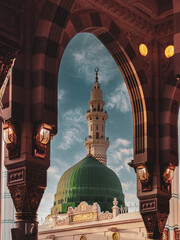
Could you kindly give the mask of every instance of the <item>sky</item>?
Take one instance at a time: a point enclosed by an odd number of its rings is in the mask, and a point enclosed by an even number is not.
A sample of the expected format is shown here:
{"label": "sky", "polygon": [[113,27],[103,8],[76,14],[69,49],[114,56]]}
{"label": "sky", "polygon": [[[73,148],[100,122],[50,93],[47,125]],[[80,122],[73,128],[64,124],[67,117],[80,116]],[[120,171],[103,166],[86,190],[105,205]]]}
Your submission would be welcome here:
{"label": "sky", "polygon": [[86,33],[79,33],[71,40],[66,49],[60,64],[58,80],[58,132],[51,142],[51,165],[48,171],[48,179],[47,188],[42,199],[38,212],[38,218],[43,219],[49,214],[54,201],[54,195],[57,189],[57,185],[63,173],[69,168],[88,155],[84,144],[84,140],[88,135],[88,124],[85,117],[86,113],[89,108],[88,102],[90,99],[90,95],[95,78],[94,68],[99,67],[99,80],[103,94],[103,99],[105,103],[104,109],[108,112],[108,119],[106,123],[106,135],[110,140],[110,146],[107,152],[107,166],[113,170],[117,175],[121,182],[125,196],[125,204],[128,205],[138,204],[138,200],[136,196],[136,176],[134,171],[127,163],[133,159],[133,123],[131,107],[129,95],[121,73],[114,60],[108,51],[94,35]]}

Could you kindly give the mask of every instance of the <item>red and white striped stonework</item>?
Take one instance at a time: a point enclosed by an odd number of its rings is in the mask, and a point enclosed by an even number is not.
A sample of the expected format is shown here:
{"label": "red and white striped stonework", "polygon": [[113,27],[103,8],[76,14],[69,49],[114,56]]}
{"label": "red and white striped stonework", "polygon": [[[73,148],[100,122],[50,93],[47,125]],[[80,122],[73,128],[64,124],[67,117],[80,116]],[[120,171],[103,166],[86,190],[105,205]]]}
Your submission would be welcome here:
{"label": "red and white striped stonework", "polygon": [[[158,202],[158,206],[154,213],[160,214],[163,224],[157,225],[155,229],[164,224],[168,215],[170,192],[162,189],[162,175],[164,168],[170,165],[178,166],[178,116],[180,100],[180,0],[152,1],[117,0],[112,1],[106,0],[47,0],[41,1],[37,0],[31,1],[23,1],[21,26],[16,26],[15,31],[21,35],[21,44],[14,67],[12,79],[6,90],[3,101],[4,108],[2,117],[6,120],[11,120],[19,126],[21,135],[20,156],[10,161],[6,152],[7,164],[9,169],[28,164],[42,164],[45,172],[50,162],[45,163],[32,155],[34,131],[37,124],[46,123],[52,126],[52,135],[57,133],[57,102],[58,71],[62,56],[67,45],[76,34],[82,32],[92,33],[100,40],[112,55],[123,75],[129,94],[132,107],[134,135],[134,162],[136,166],[146,164],[151,167],[153,179],[152,184],[152,190],[147,193],[142,191],[138,179],[138,196],[141,201],[155,197]],[[165,49],[170,44],[174,44],[175,54],[172,58],[166,58],[164,54]],[[144,57],[139,52],[139,43],[145,43],[149,53]],[[148,221],[149,216],[142,213],[147,230],[151,235],[151,227]],[[7,0],[10,10],[15,1],[19,7],[22,1]],[[14,41],[14,37],[8,40],[8,44]],[[155,220],[160,221],[160,217],[154,216]],[[146,210],[150,215],[150,210]]]}
{"label": "red and white striped stonework", "polygon": [[95,154],[93,157],[97,159],[97,160],[105,165],[107,165],[107,162],[106,157],[99,154]]}
{"label": "red and white striped stonework", "polygon": [[[47,0],[44,5],[39,3],[40,9],[35,28],[35,36],[32,35],[32,45],[28,47],[29,52],[22,49],[18,54],[13,73],[12,90],[12,98],[9,103],[7,93],[10,88],[7,88],[6,95],[4,99],[4,108],[9,108],[5,117],[7,119],[11,117],[21,122],[29,118],[33,122],[47,122],[54,126],[54,133],[56,133],[57,125],[57,85],[59,65],[64,51],[70,40],[79,32],[87,32],[92,33],[102,42],[112,55],[119,67],[122,73],[130,95],[132,106],[134,125],[134,149],[135,159],[154,159],[156,152],[157,144],[154,139],[159,136],[160,158],[169,158],[174,159],[174,164],[177,165],[177,120],[179,104],[179,84],[174,75],[172,65],[167,72],[169,76],[166,82],[157,79],[159,74],[155,67],[161,62],[156,53],[155,53],[161,43],[166,44],[161,32],[163,42],[160,38],[157,41],[153,40],[156,33],[155,26],[150,19],[144,19],[145,25],[139,24],[135,14],[128,17],[125,7],[128,9],[128,5],[124,6],[124,12],[118,18],[122,20],[118,22],[117,12],[123,9],[122,7],[117,11],[109,11],[107,5],[103,5],[96,1],[79,1],[79,4],[72,0],[55,1]],[[178,24],[174,24],[177,32],[174,36],[175,52],[174,59],[178,59],[179,54],[178,35],[179,37]],[[141,42],[146,43],[149,52],[147,58],[140,55],[138,47]],[[178,7],[179,5],[178,0],[174,2],[175,22],[178,22]],[[168,42],[173,43],[173,38],[166,35]],[[146,32],[145,36],[141,34],[142,28]],[[175,62],[174,67],[178,70],[179,65]],[[159,130],[154,128],[154,124],[159,125]],[[27,33],[24,41],[28,41],[29,37]],[[24,67],[24,63],[28,56],[28,63]],[[27,89],[28,94],[24,95],[24,89]],[[144,18],[139,13],[139,19]],[[134,16],[134,22],[129,20]],[[116,7],[113,3],[111,7]],[[129,8],[129,13],[133,10]],[[31,72],[28,76],[27,72]]]}
{"label": "red and white striped stonework", "polygon": [[[147,149],[147,122],[145,121],[146,117],[146,107],[144,94],[142,90],[142,85],[147,90],[147,77],[144,69],[138,66],[140,55],[136,53],[128,39],[115,21],[106,14],[101,13],[96,9],[93,8],[87,11],[83,8],[73,13],[73,1],[61,1],[59,5],[51,1],[47,1],[43,9],[36,32],[36,36],[33,49],[32,84],[33,105],[32,103],[33,120],[36,121],[42,120],[46,116],[55,123],[56,112],[57,88],[57,77],[60,61],[63,53],[70,40],[79,32],[89,32],[94,34],[105,46],[110,52],[114,58],[123,74],[125,81],[129,91],[133,109],[135,154],[143,154]],[[138,71],[136,72],[133,64],[135,65]]]}

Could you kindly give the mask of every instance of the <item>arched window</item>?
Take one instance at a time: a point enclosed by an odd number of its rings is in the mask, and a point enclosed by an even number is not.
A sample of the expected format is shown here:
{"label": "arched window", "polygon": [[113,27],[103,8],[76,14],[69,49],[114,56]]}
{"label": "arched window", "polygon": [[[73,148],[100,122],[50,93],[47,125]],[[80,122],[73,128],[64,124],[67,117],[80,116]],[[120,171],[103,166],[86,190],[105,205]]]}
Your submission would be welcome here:
{"label": "arched window", "polygon": [[99,132],[96,132],[96,139],[99,139]]}
{"label": "arched window", "polygon": [[98,124],[96,127],[96,130],[98,130]]}

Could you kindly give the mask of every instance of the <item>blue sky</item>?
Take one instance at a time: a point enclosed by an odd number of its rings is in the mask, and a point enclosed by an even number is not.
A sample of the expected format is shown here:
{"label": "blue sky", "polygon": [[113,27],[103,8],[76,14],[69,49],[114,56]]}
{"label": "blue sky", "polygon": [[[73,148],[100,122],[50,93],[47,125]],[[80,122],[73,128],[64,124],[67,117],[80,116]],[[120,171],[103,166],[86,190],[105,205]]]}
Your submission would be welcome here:
{"label": "blue sky", "polygon": [[89,107],[88,102],[90,99],[90,94],[95,77],[94,69],[99,66],[99,80],[103,94],[103,99],[105,102],[105,108],[108,113],[108,119],[106,125],[106,137],[110,137],[110,146],[107,152],[108,167],[115,171],[119,178],[122,184],[126,204],[139,203],[136,194],[136,176],[133,169],[129,168],[127,164],[133,157],[133,125],[132,114],[129,96],[121,73],[114,60],[108,51],[94,35],[85,33],[80,33],[73,38],[67,47],[62,58],[59,71],[58,84],[58,133],[51,142],[51,165],[48,171],[48,182],[47,187],[39,208],[38,213],[39,219],[44,218],[50,213],[50,209],[53,205],[54,199],[54,195],[56,191],[58,182],[63,172],[82,159],[88,154],[84,145],[84,140],[88,133],[88,124],[86,120],[85,115]]}

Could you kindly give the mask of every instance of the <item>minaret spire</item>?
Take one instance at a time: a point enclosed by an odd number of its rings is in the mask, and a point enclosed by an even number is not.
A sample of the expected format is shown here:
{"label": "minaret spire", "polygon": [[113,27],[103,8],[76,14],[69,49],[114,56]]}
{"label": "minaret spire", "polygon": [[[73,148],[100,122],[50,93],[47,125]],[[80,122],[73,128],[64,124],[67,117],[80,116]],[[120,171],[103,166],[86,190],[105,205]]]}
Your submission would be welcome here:
{"label": "minaret spire", "polygon": [[96,74],[95,81],[98,82],[98,76],[99,68],[97,67],[96,66],[95,71]]}
{"label": "minaret spire", "polygon": [[87,111],[86,118],[88,120],[89,134],[88,138],[86,138],[85,142],[85,146],[90,154],[105,165],[107,165],[106,154],[106,152],[109,146],[109,138],[105,138],[105,124],[108,116],[107,112],[103,110],[104,104],[103,98],[102,91],[100,88],[100,85],[98,81],[98,76],[99,68],[95,68],[95,81],[93,85],[93,88],[91,92],[91,98],[89,102],[90,110]]}

